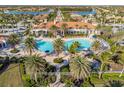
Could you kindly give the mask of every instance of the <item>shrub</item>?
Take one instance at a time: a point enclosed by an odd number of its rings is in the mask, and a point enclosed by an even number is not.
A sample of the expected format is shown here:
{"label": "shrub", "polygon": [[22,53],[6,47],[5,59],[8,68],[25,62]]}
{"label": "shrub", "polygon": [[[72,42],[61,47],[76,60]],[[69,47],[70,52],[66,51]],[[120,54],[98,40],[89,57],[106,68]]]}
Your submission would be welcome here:
{"label": "shrub", "polygon": [[55,58],[54,61],[54,63],[62,63],[63,61],[63,59],[61,58]]}
{"label": "shrub", "polygon": [[69,65],[61,67],[61,70],[60,68],[61,72],[69,72]]}
{"label": "shrub", "polygon": [[18,62],[18,58],[14,56],[14,58],[13,56],[10,60],[11,63],[17,63]]}
{"label": "shrub", "polygon": [[74,82],[73,78],[70,77],[72,76],[66,75],[61,75],[61,80],[60,81],[65,84],[66,87],[69,87],[74,86]]}
{"label": "shrub", "polygon": [[18,53],[19,51],[19,50],[15,48],[16,49],[14,49],[9,52],[14,53]]}
{"label": "shrub", "polygon": [[81,87],[92,87],[90,83],[86,80],[87,81],[84,81],[81,85]]}

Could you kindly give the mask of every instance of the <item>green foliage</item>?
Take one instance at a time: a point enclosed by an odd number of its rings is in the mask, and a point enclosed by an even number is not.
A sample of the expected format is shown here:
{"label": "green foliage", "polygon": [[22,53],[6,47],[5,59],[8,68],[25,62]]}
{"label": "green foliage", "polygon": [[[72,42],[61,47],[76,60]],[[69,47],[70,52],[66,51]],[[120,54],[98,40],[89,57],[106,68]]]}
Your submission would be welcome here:
{"label": "green foliage", "polygon": [[124,82],[122,82],[118,80],[110,80],[110,82],[109,80],[107,84],[105,84],[105,87],[123,87],[124,86]]}
{"label": "green foliage", "polygon": [[79,51],[77,50],[80,46],[81,44],[77,41],[73,42],[73,43],[68,49],[69,52],[73,54],[74,54]]}
{"label": "green foliage", "polygon": [[77,52],[73,45],[71,45],[68,49],[68,50],[71,54],[75,54]]}
{"label": "green foliage", "polygon": [[60,72],[70,72],[69,69],[69,65],[61,67]]}
{"label": "green foliage", "polygon": [[23,34],[26,36],[31,36],[32,35],[31,31],[31,27],[29,27]]}
{"label": "green foliage", "polygon": [[81,85],[81,87],[92,87],[88,80],[85,80]]}
{"label": "green foliage", "polygon": [[63,51],[64,47],[64,41],[60,38],[56,39],[53,43],[54,49],[57,54],[58,54]]}
{"label": "green foliage", "polygon": [[56,76],[54,75],[42,75],[42,76],[38,78],[38,84],[41,86],[49,86],[49,84],[54,83],[56,79]]}
{"label": "green foliage", "polygon": [[48,32],[47,35],[44,35],[50,37],[54,37],[53,33],[52,32]]}
{"label": "green foliage", "polygon": [[35,41],[33,37],[29,36],[30,37],[27,37],[24,43],[25,43],[26,51],[29,52],[30,56],[31,55],[36,47],[35,45]]}
{"label": "green foliage", "polygon": [[15,48],[10,51],[12,53],[18,53],[19,51],[19,50]]}
{"label": "green foliage", "polygon": [[47,86],[45,87],[49,86],[50,83],[54,83],[56,79],[55,75],[51,75],[45,76],[47,75],[43,75],[40,77],[38,77],[38,82],[37,82],[34,80],[27,77],[25,79],[24,86],[29,87],[44,87]]}
{"label": "green foliage", "polygon": [[3,65],[3,64],[0,63],[0,71],[2,69]]}
{"label": "green foliage", "polygon": [[99,42],[100,41],[94,41],[92,45],[92,49],[95,50],[95,51],[99,49],[101,45]]}
{"label": "green foliage", "polygon": [[10,61],[10,63],[18,63],[19,61],[20,60],[16,57],[14,56],[9,59]]}
{"label": "green foliage", "polygon": [[56,13],[50,13],[48,19],[48,21],[53,21],[55,19],[56,15]]}
{"label": "green foliage", "polygon": [[28,78],[26,78],[24,84],[25,87],[35,87],[36,82],[35,81]]}
{"label": "green foliage", "polygon": [[11,34],[9,37],[8,41],[11,46],[15,48],[15,45],[19,43],[20,39],[18,35],[16,34]]}
{"label": "green foliage", "polygon": [[97,73],[92,73],[90,77],[91,79],[91,81],[94,85],[95,83],[96,88],[97,87],[103,86],[102,87],[106,85],[104,84],[107,84],[110,80],[114,80],[124,82],[124,75],[123,73],[122,77],[119,78],[119,73],[104,73],[101,80],[100,78],[99,80],[99,77]]}
{"label": "green foliage", "polygon": [[74,21],[71,17],[69,13],[66,12],[65,14],[63,11],[64,21]]}
{"label": "green foliage", "polygon": [[58,8],[62,11],[92,11],[92,8],[88,7],[89,8],[85,7],[60,7],[62,8]]}
{"label": "green foliage", "polygon": [[[38,55],[33,55],[31,56],[25,57],[20,59],[21,64],[20,65],[20,69],[23,82],[24,86],[28,87],[32,87],[32,86],[36,87],[43,86],[47,86],[51,83],[55,82],[56,78],[53,74],[50,73],[55,71],[55,67],[52,66],[46,63],[47,62]],[[32,74],[36,74],[37,76],[38,77],[34,77],[34,75]],[[44,72],[46,73],[41,73]]]}
{"label": "green foliage", "polygon": [[72,77],[78,80],[79,79],[83,80],[84,79],[88,78],[90,75],[90,68],[88,62],[83,58],[79,56],[74,56],[76,57],[70,58],[70,63],[69,64],[70,70]]}
{"label": "green foliage", "polygon": [[56,63],[62,63],[63,61],[63,59],[61,58],[55,58],[53,62]]}
{"label": "green foliage", "polygon": [[65,83],[65,86],[68,87],[74,86],[74,82],[73,81],[75,80],[68,75],[65,75],[61,74],[61,82]]}
{"label": "green foliage", "polygon": [[96,28],[104,31],[107,32],[111,32],[112,30],[112,26],[99,26]]}
{"label": "green foliage", "polygon": [[113,80],[120,80],[124,81],[124,75],[123,73],[122,77],[119,78],[119,73],[104,73],[103,75],[103,79],[106,80],[112,79]]}

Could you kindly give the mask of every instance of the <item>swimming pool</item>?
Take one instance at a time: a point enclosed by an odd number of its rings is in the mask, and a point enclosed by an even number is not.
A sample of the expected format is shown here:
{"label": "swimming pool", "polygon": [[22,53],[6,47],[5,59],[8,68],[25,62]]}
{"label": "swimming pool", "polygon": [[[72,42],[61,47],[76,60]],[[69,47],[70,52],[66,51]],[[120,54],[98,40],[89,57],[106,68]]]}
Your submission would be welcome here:
{"label": "swimming pool", "polygon": [[36,46],[38,50],[46,53],[52,53],[54,50],[53,43],[51,41],[47,41],[37,40],[36,42]]}
{"label": "swimming pool", "polygon": [[[52,53],[54,50],[53,43],[50,41],[37,40],[36,42],[36,46],[38,50],[46,53]],[[73,40],[69,40],[65,41],[64,46],[65,46],[65,50],[67,50],[73,43],[73,42],[77,41],[82,45],[77,49],[81,51],[82,50],[86,48],[90,48],[92,43],[90,41],[83,39],[71,39]]]}
{"label": "swimming pool", "polygon": [[80,50],[80,51],[84,49],[92,47],[91,46],[91,42],[87,40],[83,39],[72,39],[74,40],[69,40],[65,42],[65,49],[67,49],[74,43],[72,42],[78,41],[80,43],[80,47],[77,49]]}

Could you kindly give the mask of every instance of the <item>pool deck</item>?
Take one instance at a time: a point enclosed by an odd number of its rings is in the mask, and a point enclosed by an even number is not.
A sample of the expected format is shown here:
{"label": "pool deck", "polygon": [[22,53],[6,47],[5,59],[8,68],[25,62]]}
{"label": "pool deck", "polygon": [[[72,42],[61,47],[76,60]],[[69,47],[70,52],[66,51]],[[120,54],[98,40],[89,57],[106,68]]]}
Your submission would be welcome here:
{"label": "pool deck", "polygon": [[[60,38],[65,41],[76,39],[82,39],[87,40],[91,42],[93,42],[93,39],[92,39],[88,37],[74,37],[70,38]],[[53,41],[57,39],[58,38],[48,38],[40,37],[36,39],[38,40],[51,41]]]}

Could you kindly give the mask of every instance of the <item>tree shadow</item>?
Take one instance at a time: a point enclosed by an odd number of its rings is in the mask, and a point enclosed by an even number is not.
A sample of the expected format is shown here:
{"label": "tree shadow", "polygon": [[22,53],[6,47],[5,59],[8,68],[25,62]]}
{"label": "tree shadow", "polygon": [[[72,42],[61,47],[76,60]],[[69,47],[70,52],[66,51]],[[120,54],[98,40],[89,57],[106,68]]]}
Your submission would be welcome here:
{"label": "tree shadow", "polygon": [[4,64],[6,63],[4,63],[0,70],[0,75],[5,71],[7,71],[5,70],[9,67],[9,63]]}
{"label": "tree shadow", "polygon": [[[11,59],[10,57],[7,56],[7,57],[3,58],[2,60],[0,60],[0,63],[4,65],[0,68],[0,76],[4,71],[8,71],[20,65],[19,64],[20,63],[16,57],[12,57]],[[13,67],[9,67],[10,64],[14,64],[15,62],[16,64]],[[19,63],[18,62],[19,62]],[[9,67],[9,68],[8,67]]]}

